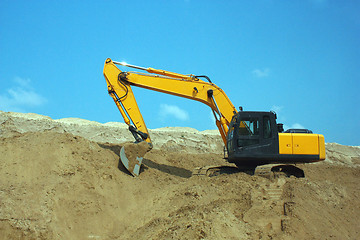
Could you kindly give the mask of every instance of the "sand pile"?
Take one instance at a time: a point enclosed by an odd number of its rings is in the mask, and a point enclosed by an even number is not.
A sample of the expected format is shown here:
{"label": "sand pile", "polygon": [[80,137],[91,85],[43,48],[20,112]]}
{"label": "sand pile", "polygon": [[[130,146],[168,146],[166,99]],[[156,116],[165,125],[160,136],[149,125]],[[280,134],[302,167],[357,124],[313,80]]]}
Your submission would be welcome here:
{"label": "sand pile", "polygon": [[[154,144],[160,144],[145,156],[140,177],[134,178],[119,166],[119,149],[131,136],[122,124],[101,124],[84,120],[52,120],[46,117],[32,114],[27,115],[0,112],[0,232],[4,239],[330,239],[355,239],[359,238],[358,221],[360,201],[358,180],[360,175],[359,160],[359,147],[342,146],[338,144],[327,144],[328,159],[322,163],[303,165],[306,178],[279,178],[272,181],[240,172],[209,177],[191,176],[192,168],[208,165],[223,164],[221,141],[218,135],[189,129],[169,129],[153,130],[151,134]],[[194,153],[198,146],[207,149],[219,145],[220,152],[204,150],[199,154]]]}
{"label": "sand pile", "polygon": [[[6,137],[15,135],[19,133],[46,131],[62,133],[72,133],[73,135],[80,136],[92,141],[103,143],[112,143],[117,144],[135,140],[129,132],[125,123],[111,122],[103,124],[97,122],[74,118],[67,118],[54,120],[49,117],[33,113],[25,114],[21,113],[5,112],[0,111],[0,136]],[[201,132],[191,128],[168,127],[157,129],[149,130],[155,149],[162,149],[168,151],[178,152],[205,153],[218,153],[223,151],[223,143],[220,135],[217,130],[207,130]]]}

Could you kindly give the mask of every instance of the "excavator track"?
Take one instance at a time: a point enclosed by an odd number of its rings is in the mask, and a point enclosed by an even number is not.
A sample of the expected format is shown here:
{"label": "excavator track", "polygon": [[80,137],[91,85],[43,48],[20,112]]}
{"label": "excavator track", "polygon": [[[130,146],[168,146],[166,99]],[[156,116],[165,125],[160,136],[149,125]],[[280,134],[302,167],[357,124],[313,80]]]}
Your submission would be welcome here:
{"label": "excavator track", "polygon": [[211,177],[216,176],[222,174],[228,174],[235,173],[240,171],[237,167],[233,166],[221,166],[211,165],[213,166],[209,166],[199,167],[195,168],[192,173],[193,176],[206,176]]}
{"label": "excavator track", "polygon": [[258,166],[255,168],[254,175],[260,176],[271,180],[279,177],[282,176],[288,177],[293,176],[298,178],[303,177],[305,177],[304,171],[301,169],[293,165],[287,164],[265,164],[267,165],[262,165]]}
{"label": "excavator track", "polygon": [[305,176],[304,171],[296,166],[288,164],[267,164],[265,165],[261,165],[256,167],[255,169],[250,167],[241,167],[241,168],[233,166],[220,166],[216,165],[200,167],[195,168],[192,173],[193,176],[206,176],[210,177],[217,176],[221,174],[230,174],[239,172],[243,172],[247,173],[251,175],[259,176],[270,179],[270,180],[278,178],[282,176],[287,177],[293,176],[299,178]]}

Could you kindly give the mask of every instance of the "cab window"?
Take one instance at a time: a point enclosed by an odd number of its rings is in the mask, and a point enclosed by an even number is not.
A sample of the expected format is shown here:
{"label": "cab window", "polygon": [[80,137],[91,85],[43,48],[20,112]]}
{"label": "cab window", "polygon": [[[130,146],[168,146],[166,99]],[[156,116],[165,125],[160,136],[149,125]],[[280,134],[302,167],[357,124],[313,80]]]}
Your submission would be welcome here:
{"label": "cab window", "polygon": [[263,125],[264,125],[263,129],[264,133],[263,131],[264,137],[265,139],[273,137],[272,136],[271,128],[270,117],[268,116],[264,116],[263,121]]}
{"label": "cab window", "polygon": [[243,135],[250,136],[259,135],[259,123],[258,119],[253,119],[245,120],[245,119],[241,121],[239,127],[239,135]]}
{"label": "cab window", "polygon": [[238,138],[237,143],[238,147],[244,147],[259,144],[260,140],[259,135],[259,122],[258,118],[242,118],[241,121],[239,125],[238,132]]}
{"label": "cab window", "polygon": [[229,129],[227,136],[227,147],[229,152],[233,151],[233,138],[234,130],[234,126],[237,120],[236,117],[233,117],[232,121],[230,122]]}

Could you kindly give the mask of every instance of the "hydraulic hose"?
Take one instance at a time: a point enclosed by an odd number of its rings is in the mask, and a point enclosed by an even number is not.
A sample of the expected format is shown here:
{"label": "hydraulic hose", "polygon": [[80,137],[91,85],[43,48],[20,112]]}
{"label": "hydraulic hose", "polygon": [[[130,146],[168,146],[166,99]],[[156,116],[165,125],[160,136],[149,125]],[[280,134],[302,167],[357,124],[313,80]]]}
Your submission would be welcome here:
{"label": "hydraulic hose", "polygon": [[212,83],[209,77],[205,75],[199,75],[197,76],[193,76],[196,78],[203,78],[207,79],[210,83]]}

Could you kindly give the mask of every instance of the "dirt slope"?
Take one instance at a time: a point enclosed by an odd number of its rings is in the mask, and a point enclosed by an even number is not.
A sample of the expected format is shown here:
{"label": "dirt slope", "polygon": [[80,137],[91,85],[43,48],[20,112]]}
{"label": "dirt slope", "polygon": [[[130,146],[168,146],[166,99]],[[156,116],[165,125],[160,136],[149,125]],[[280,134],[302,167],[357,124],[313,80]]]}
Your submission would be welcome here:
{"label": "dirt slope", "polygon": [[[58,122],[42,116],[4,113],[0,112],[0,235],[5,239],[332,239],[358,239],[360,235],[358,226],[360,210],[360,201],[358,181],[360,174],[360,148],[327,143],[328,159],[322,163],[303,165],[307,178],[281,178],[271,181],[267,179],[238,172],[210,177],[191,176],[191,172],[195,167],[217,164],[224,164],[221,153],[217,154],[211,151],[194,154],[197,142],[201,142],[204,134],[206,141],[198,145],[204,148],[218,145],[218,136],[213,133],[200,133],[190,129],[169,129],[153,130],[157,135],[162,137],[159,146],[147,154],[143,162],[142,172],[137,179],[129,175],[119,165],[118,154],[122,144],[115,141],[108,141],[113,126],[109,127],[104,124],[90,123],[84,120],[68,121],[70,127],[65,131],[63,125],[53,128]],[[93,124],[104,131],[106,136],[100,141],[92,141],[84,135],[95,136]],[[82,133],[83,137],[68,129],[80,127],[86,134]],[[179,147],[177,143],[182,135],[184,139]],[[117,135],[118,140],[125,137]],[[192,143],[187,149],[186,143]]]}

